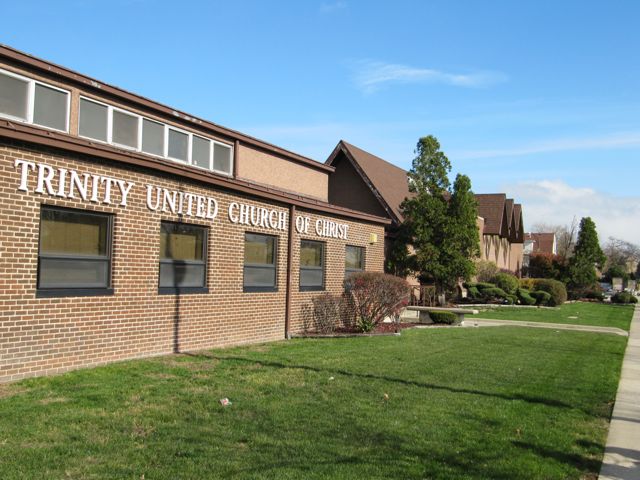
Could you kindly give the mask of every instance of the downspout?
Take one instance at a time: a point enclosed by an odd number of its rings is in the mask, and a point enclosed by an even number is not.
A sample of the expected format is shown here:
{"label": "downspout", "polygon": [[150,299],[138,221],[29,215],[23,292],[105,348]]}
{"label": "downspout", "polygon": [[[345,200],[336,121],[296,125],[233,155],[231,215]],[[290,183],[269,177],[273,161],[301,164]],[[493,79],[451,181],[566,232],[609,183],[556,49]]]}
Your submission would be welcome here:
{"label": "downspout", "polygon": [[285,339],[291,339],[290,328],[291,304],[291,287],[292,265],[293,249],[294,229],[296,210],[295,205],[290,205],[289,218],[288,240],[287,259],[286,284],[285,317]]}

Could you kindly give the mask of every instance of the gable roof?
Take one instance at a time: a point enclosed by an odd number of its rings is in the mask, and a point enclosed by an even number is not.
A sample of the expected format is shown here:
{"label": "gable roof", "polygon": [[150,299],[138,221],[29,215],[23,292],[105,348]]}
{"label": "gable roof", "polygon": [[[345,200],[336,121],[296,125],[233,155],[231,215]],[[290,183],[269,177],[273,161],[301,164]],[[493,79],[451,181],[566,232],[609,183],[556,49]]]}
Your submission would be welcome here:
{"label": "gable roof", "polygon": [[413,195],[409,192],[407,171],[342,140],[338,144],[325,163],[330,167],[342,151],[356,170],[371,189],[378,200],[389,213],[393,220],[401,222],[403,218],[400,208],[401,204],[406,197]]}
{"label": "gable roof", "polygon": [[539,253],[554,254],[555,236],[555,232],[548,233],[526,233],[525,236],[526,240],[533,241],[532,253]]}
{"label": "gable roof", "polygon": [[476,194],[475,197],[478,204],[478,215],[484,218],[485,222],[484,230],[483,234],[490,234],[501,235],[504,233],[502,228],[506,207],[506,195],[503,193],[496,193],[492,194]]}

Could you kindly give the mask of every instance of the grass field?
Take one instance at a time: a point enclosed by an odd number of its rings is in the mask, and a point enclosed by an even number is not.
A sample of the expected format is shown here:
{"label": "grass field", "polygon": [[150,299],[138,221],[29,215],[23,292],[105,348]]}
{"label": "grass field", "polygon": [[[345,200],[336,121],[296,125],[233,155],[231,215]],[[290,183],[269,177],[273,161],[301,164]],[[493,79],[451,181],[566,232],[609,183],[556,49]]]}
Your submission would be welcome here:
{"label": "grass field", "polygon": [[[504,327],[480,329],[416,329],[403,331],[402,336],[320,340],[309,339],[128,362],[0,386],[0,479],[12,479],[341,479],[525,479],[571,479],[597,477],[627,338],[612,335]],[[223,408],[218,400],[227,396],[233,404]]]}
{"label": "grass field", "polygon": [[595,326],[617,327],[627,331],[629,330],[634,309],[633,305],[616,305],[597,303],[577,302],[565,304],[555,309],[517,308],[502,307],[496,308],[480,309],[479,318],[514,320],[572,324]]}

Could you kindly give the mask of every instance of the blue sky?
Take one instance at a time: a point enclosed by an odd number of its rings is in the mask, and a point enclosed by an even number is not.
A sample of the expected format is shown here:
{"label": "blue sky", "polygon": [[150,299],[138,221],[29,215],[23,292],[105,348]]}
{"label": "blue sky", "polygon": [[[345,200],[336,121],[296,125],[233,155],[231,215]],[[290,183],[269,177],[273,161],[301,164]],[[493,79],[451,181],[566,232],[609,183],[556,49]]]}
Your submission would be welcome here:
{"label": "blue sky", "polygon": [[504,191],[523,203],[527,228],[539,222],[568,224],[574,216],[593,215],[603,241],[611,235],[640,244],[640,33],[640,1],[537,1],[313,1],[155,2],[148,0],[5,2],[0,42],[218,123],[253,135],[323,162],[340,138],[408,169],[418,137],[435,134],[457,171],[469,174],[476,192]]}

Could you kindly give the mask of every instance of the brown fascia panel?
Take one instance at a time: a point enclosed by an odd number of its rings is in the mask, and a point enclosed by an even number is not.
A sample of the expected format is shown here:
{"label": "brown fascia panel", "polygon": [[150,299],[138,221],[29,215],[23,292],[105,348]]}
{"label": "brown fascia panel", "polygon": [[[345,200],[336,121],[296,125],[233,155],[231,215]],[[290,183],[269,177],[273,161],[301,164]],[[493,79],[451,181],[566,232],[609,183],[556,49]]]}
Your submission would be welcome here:
{"label": "brown fascia panel", "polygon": [[187,114],[146,98],[117,87],[103,83],[69,69],[35,57],[0,43],[0,58],[11,61],[15,66],[34,69],[43,74],[59,79],[61,78],[82,88],[115,98],[126,103],[151,111],[165,117],[180,121],[192,127],[204,129],[221,136],[229,139],[231,143],[238,141],[279,157],[328,173],[333,172],[335,168],[242,133]]}
{"label": "brown fascia panel", "polygon": [[233,192],[240,192],[255,197],[277,202],[284,205],[294,205],[301,208],[329,214],[349,219],[355,219],[375,224],[388,225],[392,222],[389,219],[375,216],[280,191],[266,187],[257,186],[252,183],[214,174],[197,171],[191,167],[177,164],[167,160],[148,157],[143,154],[119,149],[106,144],[97,143],[67,134],[42,129],[26,125],[0,120],[0,138],[25,142],[33,144],[109,160],[128,165],[144,168],[169,174],[176,175]]}

